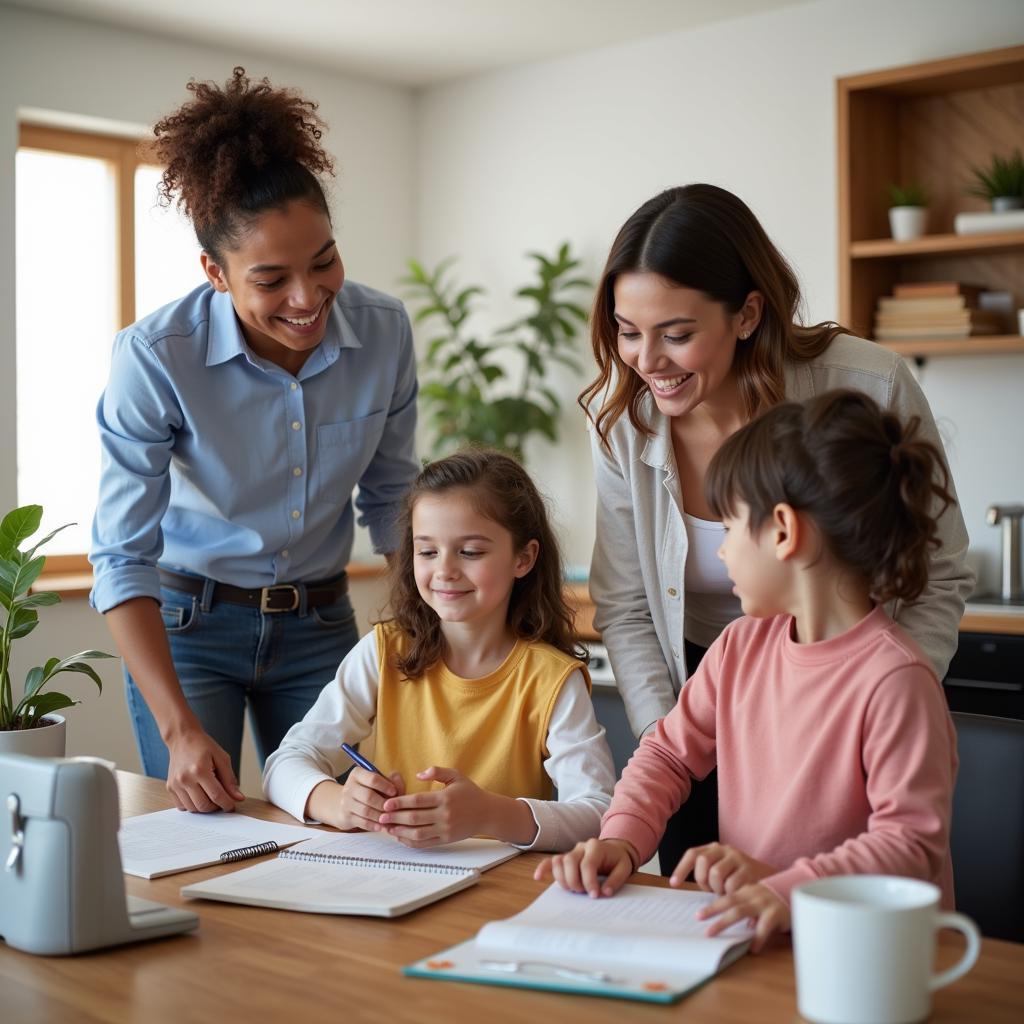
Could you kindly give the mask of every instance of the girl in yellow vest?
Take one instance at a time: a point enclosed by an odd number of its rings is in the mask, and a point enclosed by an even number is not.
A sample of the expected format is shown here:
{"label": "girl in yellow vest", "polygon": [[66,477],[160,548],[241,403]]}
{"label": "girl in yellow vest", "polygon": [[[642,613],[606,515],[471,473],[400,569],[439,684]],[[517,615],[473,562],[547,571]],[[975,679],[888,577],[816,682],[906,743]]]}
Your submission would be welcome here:
{"label": "girl in yellow vest", "polygon": [[[560,554],[541,496],[518,462],[495,451],[470,449],[432,463],[420,473],[405,502],[391,584],[392,621],[378,623],[349,654],[304,719],[292,727],[266,765],[263,782],[267,798],[301,820],[322,822],[338,828],[388,832],[409,846],[426,847],[484,834],[529,849],[558,851],[597,834],[615,779],[603,728],[595,722],[584,652],[573,638],[572,615],[563,598]],[[340,744],[358,744],[373,732],[376,772],[355,766],[343,786],[335,780],[351,763]]]}

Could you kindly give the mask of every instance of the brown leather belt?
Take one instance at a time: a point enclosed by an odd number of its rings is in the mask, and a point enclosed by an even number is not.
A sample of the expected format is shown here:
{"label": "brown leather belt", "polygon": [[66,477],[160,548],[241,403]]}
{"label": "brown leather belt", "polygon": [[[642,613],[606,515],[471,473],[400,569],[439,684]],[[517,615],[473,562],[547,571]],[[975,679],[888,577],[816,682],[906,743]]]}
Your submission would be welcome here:
{"label": "brown leather belt", "polygon": [[[258,609],[264,613],[276,613],[296,611],[300,606],[303,589],[305,593],[305,607],[309,609],[335,602],[348,591],[348,578],[346,572],[329,580],[306,583],[285,583],[249,590],[218,582],[213,583],[212,601],[224,601]],[[161,583],[167,587],[197,596],[203,596],[206,583],[205,578],[185,575],[158,567]]]}

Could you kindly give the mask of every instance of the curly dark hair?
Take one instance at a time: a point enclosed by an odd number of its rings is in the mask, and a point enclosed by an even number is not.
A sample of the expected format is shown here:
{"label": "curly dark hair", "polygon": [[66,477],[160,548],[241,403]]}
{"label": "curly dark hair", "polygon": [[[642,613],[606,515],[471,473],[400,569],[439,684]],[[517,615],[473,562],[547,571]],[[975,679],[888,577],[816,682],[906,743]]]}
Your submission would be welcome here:
{"label": "curly dark hair", "polygon": [[881,602],[897,599],[912,603],[928,583],[931,551],[939,547],[936,519],[955,502],[945,458],[938,446],[920,436],[921,418],[915,415],[905,423],[862,392],[837,388],[802,403],[789,401],[775,406],[731,436],[716,453],[704,481],[710,508],[720,517],[734,517],[738,501],[749,506],[749,529],[756,533],[770,517],[776,504],[783,502],[810,515],[835,558],[861,575],[870,585],[872,597]]}
{"label": "curly dark hair", "polygon": [[267,78],[254,82],[237,66],[223,88],[214,83],[191,80],[186,87],[195,97],[155,124],[149,151],[165,168],[159,188],[162,205],[174,203],[191,219],[202,248],[219,261],[224,249],[236,248],[241,233],[256,215],[268,209],[281,209],[291,200],[304,200],[329,215],[328,204],[318,175],[333,174],[333,161],[319,143],[326,125],[316,113],[317,104],[288,89],[274,89]]}
{"label": "curly dark hair", "polygon": [[421,598],[415,581],[412,515],[417,501],[423,496],[444,494],[459,490],[468,493],[478,512],[510,532],[515,550],[521,550],[532,540],[538,540],[539,553],[531,572],[514,582],[505,622],[515,638],[544,642],[585,663],[590,659],[587,650],[575,639],[574,614],[564,598],[561,553],[548,519],[545,503],[528,473],[514,458],[495,450],[472,446],[424,466],[406,497],[398,527],[399,546],[391,567],[390,608],[395,622],[406,637],[405,652],[396,659],[397,668],[408,678],[416,679],[443,657],[444,641],[438,616]]}

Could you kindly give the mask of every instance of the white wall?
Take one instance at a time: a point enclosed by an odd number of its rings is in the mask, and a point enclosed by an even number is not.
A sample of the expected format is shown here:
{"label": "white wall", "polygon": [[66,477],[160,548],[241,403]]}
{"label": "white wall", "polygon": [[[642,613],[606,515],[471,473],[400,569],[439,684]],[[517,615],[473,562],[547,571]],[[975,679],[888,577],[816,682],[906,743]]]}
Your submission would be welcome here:
{"label": "white wall", "polygon": [[[254,56],[223,46],[197,47],[130,31],[118,31],[64,18],[35,14],[0,6],[0,438],[0,508],[6,512],[16,501],[15,443],[14,168],[19,110],[34,108],[74,117],[93,117],[146,127],[188,98],[184,86],[191,77],[224,81],[237,63],[254,76],[269,75],[273,83],[295,87],[320,103],[320,113],[330,127],[324,143],[337,158],[337,177],[333,189],[334,220],[350,277],[391,292],[413,247],[414,155],[413,97],[409,91]],[[85,704],[69,712],[69,752],[101,753],[129,769],[138,766],[124,705],[118,662],[100,663],[106,692],[98,699],[87,691],[87,681],[72,679],[68,689],[84,696]],[[52,655],[65,655],[88,647],[115,650],[104,622],[82,599],[71,599],[59,607],[42,610],[42,626],[16,646],[15,676]],[[59,239],[55,239],[52,264],[39,270],[52,280],[55,312],[60,309],[60,281],[75,268],[62,265]],[[243,758],[243,782],[249,792],[259,792],[251,756]],[[375,587],[360,587],[354,596],[363,614],[375,600]],[[74,330],[73,318],[54,318],[54,330]],[[41,425],[47,410],[39,409]]]}
{"label": "white wall", "polygon": [[[702,179],[733,189],[752,205],[802,276],[811,318],[833,317],[837,311],[834,78],[843,75],[1024,41],[1024,8],[1018,0],[825,1],[480,77],[428,91],[418,99],[401,90],[214,47],[203,48],[0,7],[0,438],[0,508],[14,504],[14,167],[18,110],[28,107],[147,125],[182,100],[188,77],[224,79],[235,62],[316,97],[332,130],[326,141],[340,159],[335,218],[349,271],[356,278],[390,291],[411,252],[430,262],[457,252],[464,277],[484,282],[492,292],[491,319],[502,322],[517,312],[508,296],[528,272],[522,253],[570,239],[595,277],[618,225],[643,201],[665,186]],[[949,435],[951,456],[973,541],[994,571],[997,532],[983,525],[984,506],[992,500],[1024,499],[1024,451],[1016,439],[1024,358],[933,361],[925,369],[924,386]],[[536,447],[531,466],[555,501],[569,561],[586,565],[592,544],[593,488],[581,416],[570,404],[581,381],[562,377],[568,411],[560,448]],[[103,666],[107,692],[70,713],[70,751],[102,753],[127,767],[138,767],[115,665]],[[103,622],[80,599],[43,612],[44,626],[20,643],[15,670],[87,647],[114,648]],[[380,588],[366,584],[354,591],[363,621],[379,601]],[[62,267],[58,243],[50,274],[58,309]],[[251,756],[242,783],[255,793]]]}
{"label": "white wall", "polygon": [[[751,206],[800,274],[811,319],[832,319],[838,315],[835,77],[1024,42],[1024,4],[1019,0],[859,0],[822,1],[475,78],[428,90],[419,100],[417,174],[417,253],[429,263],[457,253],[462,274],[490,287],[495,321],[515,315],[508,297],[528,272],[521,253],[569,239],[585,257],[590,276],[596,279],[617,228],[641,203],[664,187],[703,180],[734,190]],[[995,584],[999,535],[984,523],[984,508],[995,500],[1024,500],[1024,448],[1014,441],[1024,378],[1024,357],[931,360],[921,380],[946,437],[972,542],[984,559],[988,584]],[[587,564],[593,540],[593,487],[582,415],[570,406],[558,449],[539,442],[529,464],[557,505],[568,562]],[[580,382],[562,377],[567,394],[578,391]]]}

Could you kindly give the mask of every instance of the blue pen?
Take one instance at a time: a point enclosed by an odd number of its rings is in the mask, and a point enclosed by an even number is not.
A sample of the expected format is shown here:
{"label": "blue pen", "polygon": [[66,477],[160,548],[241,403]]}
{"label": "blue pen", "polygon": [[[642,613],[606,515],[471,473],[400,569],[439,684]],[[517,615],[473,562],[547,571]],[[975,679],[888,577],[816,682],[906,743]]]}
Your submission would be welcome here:
{"label": "blue pen", "polygon": [[353,747],[346,743],[342,743],[341,748],[357,765],[373,773],[382,774],[376,766],[363,756]]}

